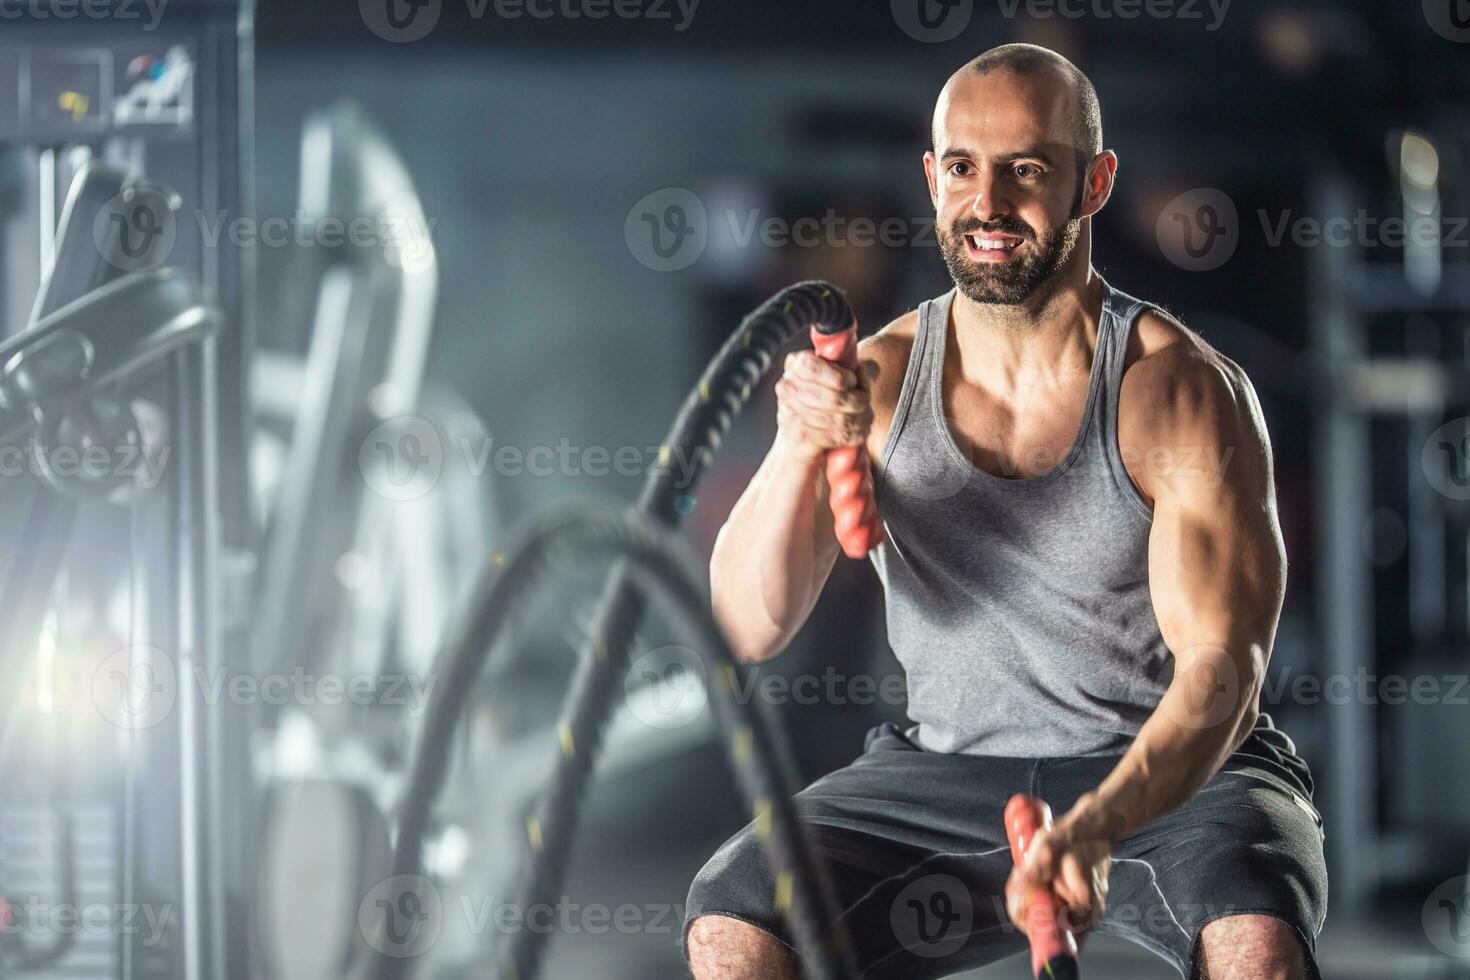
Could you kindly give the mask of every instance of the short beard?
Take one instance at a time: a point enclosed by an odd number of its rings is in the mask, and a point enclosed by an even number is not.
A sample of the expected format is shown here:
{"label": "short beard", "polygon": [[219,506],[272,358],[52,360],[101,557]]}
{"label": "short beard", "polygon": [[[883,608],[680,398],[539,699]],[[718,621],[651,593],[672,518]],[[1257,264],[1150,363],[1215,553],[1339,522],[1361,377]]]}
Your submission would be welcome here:
{"label": "short beard", "polygon": [[[957,220],[950,228],[938,230],[938,239],[948,271],[960,292],[977,303],[992,305],[1018,305],[1025,302],[1057,275],[1070,256],[1080,236],[1080,219],[1072,217],[1064,225],[1039,240],[1034,231],[1014,218],[1006,217],[987,222],[969,217]],[[978,232],[996,232],[1020,236],[1038,247],[1032,252],[1005,264],[975,263],[968,259],[963,239],[965,235]]]}

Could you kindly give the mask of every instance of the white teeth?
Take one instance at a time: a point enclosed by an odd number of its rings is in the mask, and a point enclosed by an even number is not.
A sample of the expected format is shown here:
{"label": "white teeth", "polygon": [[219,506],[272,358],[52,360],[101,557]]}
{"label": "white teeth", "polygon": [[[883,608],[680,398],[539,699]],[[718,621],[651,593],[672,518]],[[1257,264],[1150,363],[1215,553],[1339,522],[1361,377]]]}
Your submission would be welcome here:
{"label": "white teeth", "polygon": [[978,239],[974,236],[967,236],[976,247],[983,250],[1008,250],[1012,249],[1018,245],[1019,241],[1008,242],[997,240],[990,240]]}

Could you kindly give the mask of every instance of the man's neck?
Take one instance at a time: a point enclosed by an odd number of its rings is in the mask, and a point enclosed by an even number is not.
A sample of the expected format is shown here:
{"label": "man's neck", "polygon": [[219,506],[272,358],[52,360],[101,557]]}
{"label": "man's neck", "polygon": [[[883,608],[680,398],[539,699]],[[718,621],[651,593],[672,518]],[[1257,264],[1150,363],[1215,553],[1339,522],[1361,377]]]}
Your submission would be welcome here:
{"label": "man's neck", "polygon": [[1079,371],[1090,372],[1101,312],[1103,285],[1083,249],[1079,248],[1049,286],[1019,305],[980,304],[957,291],[951,312],[956,346],[963,378],[1001,396],[1033,388],[1050,386]]}

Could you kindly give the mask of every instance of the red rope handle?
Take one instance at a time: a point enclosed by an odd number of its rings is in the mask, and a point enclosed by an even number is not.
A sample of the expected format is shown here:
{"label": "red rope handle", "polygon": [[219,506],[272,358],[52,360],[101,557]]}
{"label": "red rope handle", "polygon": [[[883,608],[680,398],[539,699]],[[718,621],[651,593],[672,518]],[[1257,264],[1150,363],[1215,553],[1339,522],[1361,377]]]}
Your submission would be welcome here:
{"label": "red rope handle", "polygon": [[[860,445],[829,450],[826,459],[826,472],[837,537],[845,554],[854,559],[862,559],[883,540],[883,532],[877,514],[867,449]],[[819,357],[855,372],[857,365],[857,330],[854,324],[844,330],[825,335],[813,326],[811,333],[814,348]]]}

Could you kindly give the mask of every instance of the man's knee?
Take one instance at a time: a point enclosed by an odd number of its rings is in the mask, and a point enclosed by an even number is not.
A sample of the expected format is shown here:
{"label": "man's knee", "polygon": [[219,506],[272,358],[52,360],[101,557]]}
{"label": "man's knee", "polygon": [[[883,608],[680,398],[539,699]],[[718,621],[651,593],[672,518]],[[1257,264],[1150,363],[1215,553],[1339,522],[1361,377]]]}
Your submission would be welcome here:
{"label": "man's knee", "polygon": [[693,920],[688,927],[686,941],[690,967],[696,980],[743,980],[759,978],[775,980],[794,980],[796,973],[790,954],[782,943],[766,931],[737,919],[716,915],[703,915]]}
{"label": "man's knee", "polygon": [[1200,933],[1190,980],[1307,980],[1306,954],[1297,932],[1281,919],[1265,915],[1234,915],[1212,920]]}

